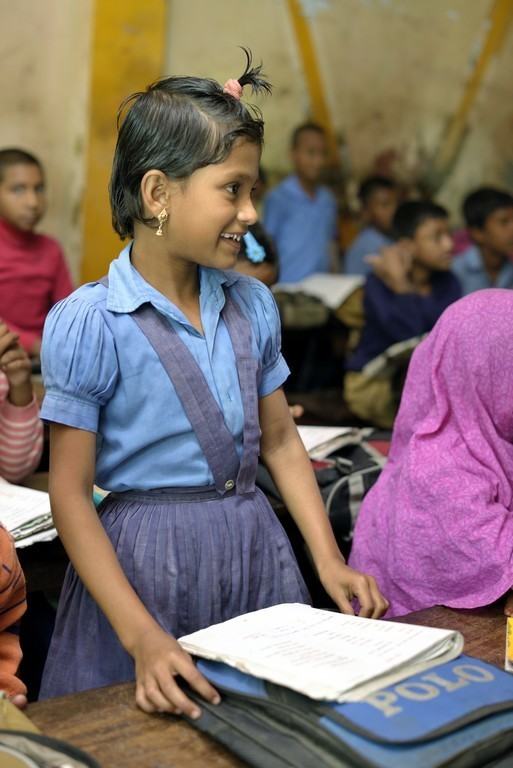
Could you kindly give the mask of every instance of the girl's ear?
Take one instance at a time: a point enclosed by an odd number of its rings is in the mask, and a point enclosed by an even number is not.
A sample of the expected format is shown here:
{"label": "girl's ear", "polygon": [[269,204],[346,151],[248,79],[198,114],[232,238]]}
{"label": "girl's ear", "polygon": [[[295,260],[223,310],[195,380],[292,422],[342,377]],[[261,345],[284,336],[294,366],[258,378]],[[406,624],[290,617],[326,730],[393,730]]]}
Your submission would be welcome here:
{"label": "girl's ear", "polygon": [[170,203],[172,183],[166,175],[160,170],[151,170],[146,172],[141,181],[140,190],[144,211],[145,218],[156,218],[163,208],[168,208]]}

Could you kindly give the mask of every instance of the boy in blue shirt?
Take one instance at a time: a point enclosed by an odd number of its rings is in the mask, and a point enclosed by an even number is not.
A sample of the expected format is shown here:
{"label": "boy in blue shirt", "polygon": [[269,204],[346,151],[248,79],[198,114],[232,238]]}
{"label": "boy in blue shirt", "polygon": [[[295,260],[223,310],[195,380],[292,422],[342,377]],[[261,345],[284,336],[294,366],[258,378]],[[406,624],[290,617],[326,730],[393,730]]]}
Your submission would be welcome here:
{"label": "boy in blue shirt", "polygon": [[335,255],[335,244],[337,237],[337,206],[335,198],[329,190],[320,184],[321,177],[327,163],[327,145],[325,133],[322,127],[314,123],[306,123],[295,129],[292,136],[291,153],[295,173],[286,178],[268,194],[264,203],[263,227],[272,238],[279,255],[279,282],[297,282],[314,273],[330,271]]}
{"label": "boy in blue shirt", "polygon": [[364,226],[346,251],[344,273],[354,275],[368,275],[372,270],[371,264],[366,261],[367,256],[379,254],[382,248],[392,243],[392,222],[398,203],[398,190],[394,181],[384,176],[375,175],[365,178],[360,186],[358,195],[361,203]]}
{"label": "boy in blue shirt", "polygon": [[364,296],[365,323],[360,343],[348,362],[344,386],[344,393],[347,404],[352,412],[366,422],[385,428],[392,427],[400,396],[400,383],[395,371],[382,366],[385,370],[377,375],[366,367],[392,345],[419,337],[431,330],[444,310],[462,295],[457,278],[450,271],[453,243],[449,228],[448,215],[444,208],[429,201],[410,201],[400,205],[394,217],[393,227],[398,239],[396,244],[384,249],[380,255],[371,258],[374,272],[367,279]]}
{"label": "boy in blue shirt", "polygon": [[463,212],[467,227],[474,242],[459,256],[454,261],[452,267],[454,273],[460,281],[464,295],[480,289],[493,287],[502,288],[513,288],[513,196],[508,192],[491,187],[481,187],[467,196],[463,204]]}

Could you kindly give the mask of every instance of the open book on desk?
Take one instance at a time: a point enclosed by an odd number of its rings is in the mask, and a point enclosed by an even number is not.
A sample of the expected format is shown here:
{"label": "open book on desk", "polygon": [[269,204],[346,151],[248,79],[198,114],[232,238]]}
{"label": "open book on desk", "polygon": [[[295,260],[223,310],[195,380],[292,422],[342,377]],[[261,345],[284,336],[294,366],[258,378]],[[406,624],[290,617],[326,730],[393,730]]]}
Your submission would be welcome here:
{"label": "open book on desk", "polygon": [[300,425],[297,428],[300,437],[311,459],[318,460],[322,460],[332,453],[345,445],[353,443],[358,440],[359,430],[349,427],[312,426]]}
{"label": "open book on desk", "polygon": [[179,638],[180,646],[193,655],[222,662],[252,675],[294,690],[313,699],[344,702],[361,700],[375,691],[457,657],[463,649],[463,637],[459,632],[378,620],[365,619],[297,604],[282,604],[250,613]]}
{"label": "open book on desk", "polygon": [[17,548],[25,547],[38,542],[49,541],[57,537],[57,532],[53,524],[50,506],[49,494],[42,491],[11,484],[0,478],[0,523],[12,534]]}
{"label": "open book on desk", "polygon": [[339,308],[355,290],[361,287],[366,280],[360,276],[323,273],[315,273],[296,283],[277,283],[272,287],[273,292],[277,292],[281,291],[291,293],[302,292],[320,299],[326,307],[335,310]]}

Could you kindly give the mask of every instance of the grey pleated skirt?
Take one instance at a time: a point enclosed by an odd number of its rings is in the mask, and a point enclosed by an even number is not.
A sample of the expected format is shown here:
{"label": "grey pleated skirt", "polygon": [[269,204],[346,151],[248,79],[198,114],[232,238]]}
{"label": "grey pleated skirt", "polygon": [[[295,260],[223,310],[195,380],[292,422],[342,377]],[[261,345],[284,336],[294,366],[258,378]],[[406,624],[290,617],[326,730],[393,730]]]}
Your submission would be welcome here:
{"label": "grey pleated skirt", "polygon": [[[177,637],[247,612],[285,602],[310,602],[309,596],[287,537],[261,490],[242,495],[234,493],[221,497],[214,489],[164,489],[146,492],[113,493],[106,498],[99,509],[102,523],[113,545],[126,576],[146,607],[163,629]],[[59,602],[56,625],[43,677],[40,698],[47,698],[134,679],[134,661],[123,648],[106,618],[70,565]]]}

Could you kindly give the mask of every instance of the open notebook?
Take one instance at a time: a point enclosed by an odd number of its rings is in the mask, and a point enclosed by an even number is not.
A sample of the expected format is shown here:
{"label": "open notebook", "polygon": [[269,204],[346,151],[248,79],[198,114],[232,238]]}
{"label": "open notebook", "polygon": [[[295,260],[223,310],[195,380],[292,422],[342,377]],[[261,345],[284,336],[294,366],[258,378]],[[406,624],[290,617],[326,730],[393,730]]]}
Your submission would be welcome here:
{"label": "open notebook", "polygon": [[54,527],[50,507],[49,493],[11,484],[0,478],[0,523],[13,535],[17,549],[39,542],[52,540],[58,535]]}
{"label": "open notebook", "polygon": [[365,282],[364,278],[360,276],[319,273],[315,273],[296,283],[277,283],[272,287],[273,292],[277,292],[281,291],[291,293],[302,292],[320,299],[328,308],[335,310],[339,308],[355,290],[361,287]]}
{"label": "open notebook", "polygon": [[312,426],[301,425],[297,427],[299,435],[311,459],[318,460],[324,459],[330,454],[345,445],[355,443],[358,437],[359,431],[350,427]]}
{"label": "open notebook", "polygon": [[360,700],[377,690],[457,657],[463,649],[463,637],[459,632],[349,616],[300,604],[282,604],[250,613],[180,638],[179,643],[188,652],[199,657],[221,661],[242,671],[299,692],[311,698],[343,702]]}

